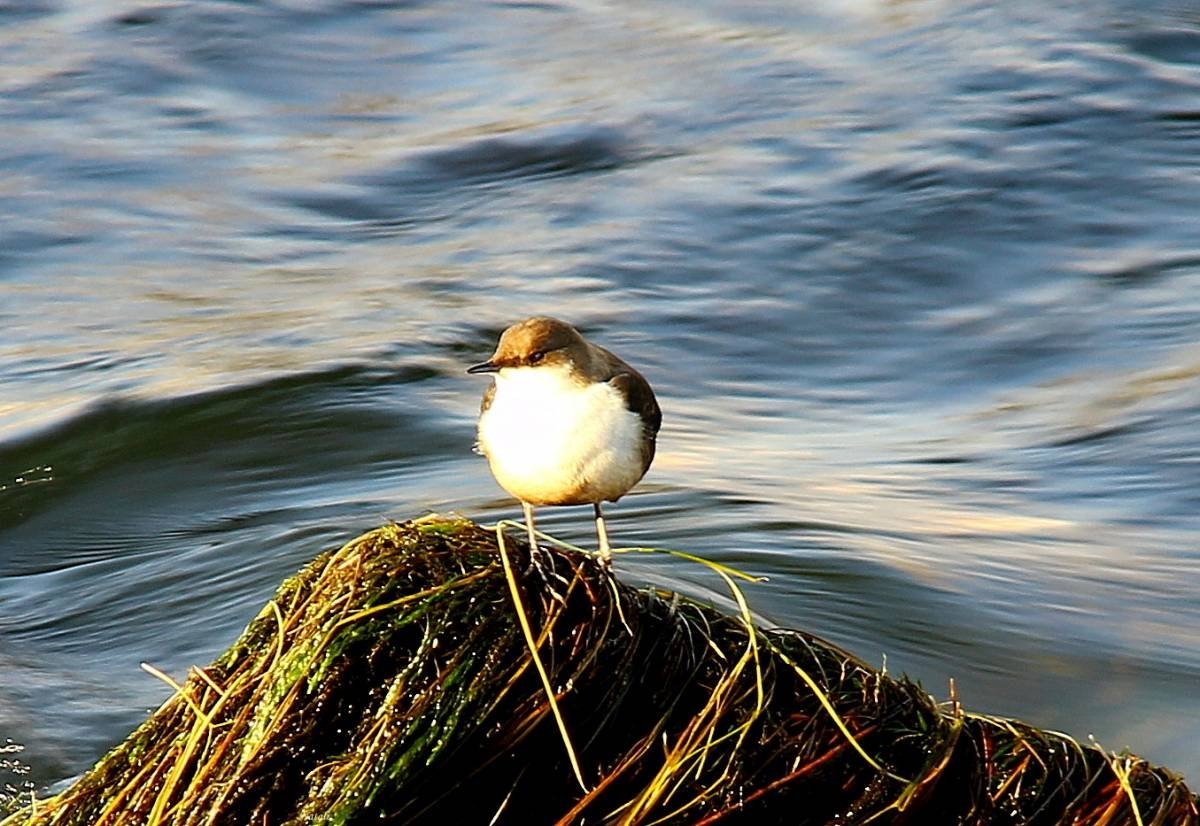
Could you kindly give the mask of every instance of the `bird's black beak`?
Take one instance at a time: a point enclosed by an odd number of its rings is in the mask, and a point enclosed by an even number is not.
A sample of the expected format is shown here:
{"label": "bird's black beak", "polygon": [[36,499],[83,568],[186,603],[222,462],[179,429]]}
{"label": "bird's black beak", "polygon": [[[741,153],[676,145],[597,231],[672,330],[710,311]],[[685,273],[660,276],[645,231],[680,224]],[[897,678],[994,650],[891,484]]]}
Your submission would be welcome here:
{"label": "bird's black beak", "polygon": [[470,374],[490,373],[500,371],[500,366],[490,361],[479,363],[468,368],[466,372]]}

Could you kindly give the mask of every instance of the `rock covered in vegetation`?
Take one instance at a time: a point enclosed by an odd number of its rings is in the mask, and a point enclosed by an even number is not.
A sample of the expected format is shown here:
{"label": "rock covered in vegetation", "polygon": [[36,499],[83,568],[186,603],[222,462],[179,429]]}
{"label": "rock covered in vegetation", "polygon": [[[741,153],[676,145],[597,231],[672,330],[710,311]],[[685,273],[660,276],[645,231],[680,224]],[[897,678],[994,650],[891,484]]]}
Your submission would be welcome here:
{"label": "rock covered in vegetation", "polygon": [[[177,693],[69,789],[11,817],[5,824],[334,824],[368,822],[428,824],[827,824],[1200,824],[1197,800],[1179,778],[1129,755],[1118,756],[1018,723],[940,706],[914,683],[880,674],[841,650],[801,632],[752,628],[746,621],[672,594],[624,585],[589,555],[553,547],[540,549],[532,565],[528,546],[513,535],[505,541],[513,575],[506,577],[495,532],[465,521],[433,517],[378,529],[318,558],[285,583],[233,646],[210,666],[194,669]],[[511,588],[518,592],[567,733],[565,741],[517,618]]]}

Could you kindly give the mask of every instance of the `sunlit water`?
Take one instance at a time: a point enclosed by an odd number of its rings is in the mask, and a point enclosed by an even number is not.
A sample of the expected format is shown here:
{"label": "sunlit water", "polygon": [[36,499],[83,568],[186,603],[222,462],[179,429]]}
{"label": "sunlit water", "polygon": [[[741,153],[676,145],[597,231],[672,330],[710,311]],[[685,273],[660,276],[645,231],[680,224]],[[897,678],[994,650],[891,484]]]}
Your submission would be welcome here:
{"label": "sunlit water", "polygon": [[[481,383],[462,369],[488,355],[500,328],[532,312],[558,314],[634,362],[656,386],[665,416],[655,468],[609,518],[616,544],[677,547],[771,577],[747,594],[762,616],[820,634],[945,696],[952,676],[965,705],[1132,750],[1200,782],[1200,181],[1200,14],[1191,3],[896,2],[754,3],[394,3],[342,2],[0,4],[0,743],[18,742],[27,776],[0,764],[0,785],[51,784],[82,771],[170,692],[137,668],[145,660],[176,676],[222,652],[284,577],[320,551],[388,519],[453,510],[484,521],[518,514],[470,446]],[[622,574],[717,600],[721,588],[702,569],[662,557],[621,557]],[[569,541],[592,542],[588,509],[544,510],[545,527]]]}

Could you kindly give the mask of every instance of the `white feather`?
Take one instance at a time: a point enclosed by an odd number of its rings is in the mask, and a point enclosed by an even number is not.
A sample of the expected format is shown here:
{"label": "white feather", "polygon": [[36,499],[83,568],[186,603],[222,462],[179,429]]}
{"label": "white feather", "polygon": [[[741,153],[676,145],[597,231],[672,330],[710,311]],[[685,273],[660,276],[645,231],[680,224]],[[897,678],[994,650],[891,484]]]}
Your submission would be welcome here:
{"label": "white feather", "polygon": [[640,416],[628,409],[621,394],[611,385],[601,382],[581,384],[573,378],[568,366],[549,366],[504,368],[495,375],[495,395],[489,408],[479,418],[478,442],[498,482],[512,495],[531,504],[575,504],[617,500],[644,475],[641,456],[643,428]]}

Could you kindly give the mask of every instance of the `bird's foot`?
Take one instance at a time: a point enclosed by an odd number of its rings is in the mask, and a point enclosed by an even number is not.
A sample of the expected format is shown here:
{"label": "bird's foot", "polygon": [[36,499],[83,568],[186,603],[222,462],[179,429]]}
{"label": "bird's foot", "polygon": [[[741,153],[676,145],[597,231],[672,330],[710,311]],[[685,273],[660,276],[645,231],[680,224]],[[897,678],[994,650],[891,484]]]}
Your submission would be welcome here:
{"label": "bird's foot", "polygon": [[569,587],[570,582],[557,572],[553,564],[553,557],[550,552],[534,544],[530,549],[529,563],[525,571],[526,576],[536,575],[545,585],[546,589],[554,600],[565,606],[566,602],[565,596],[553,587],[552,581],[557,580],[564,588]]}

